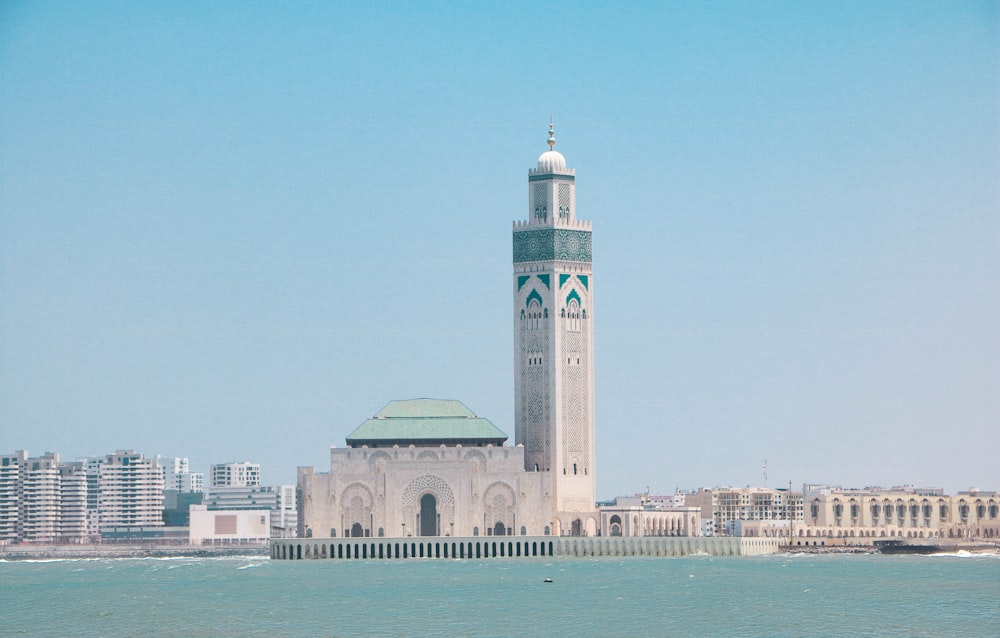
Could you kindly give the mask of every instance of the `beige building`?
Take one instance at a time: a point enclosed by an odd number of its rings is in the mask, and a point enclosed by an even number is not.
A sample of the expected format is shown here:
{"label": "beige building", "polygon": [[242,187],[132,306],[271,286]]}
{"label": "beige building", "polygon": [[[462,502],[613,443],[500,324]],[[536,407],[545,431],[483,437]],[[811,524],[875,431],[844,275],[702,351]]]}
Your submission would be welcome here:
{"label": "beige building", "polygon": [[208,545],[253,544],[266,542],[270,537],[270,509],[253,510],[219,511],[208,510],[206,505],[190,505],[189,543],[193,545]]}
{"label": "beige building", "polygon": [[619,497],[610,503],[603,503],[599,505],[601,521],[600,529],[608,536],[639,537],[684,536],[702,536],[701,511],[699,507],[672,506],[657,502],[644,494],[632,497]]}
{"label": "beige building", "polygon": [[[712,521],[712,528],[716,535],[738,536],[743,535],[764,537],[777,535],[782,528],[786,535],[790,520],[792,524],[803,520],[803,493],[784,489],[761,487],[717,487],[700,489],[686,496],[685,505],[699,507],[702,518]],[[757,525],[747,525],[751,522],[761,523]]]}
{"label": "beige building", "polygon": [[804,524],[796,527],[794,534],[796,541],[816,538],[831,539],[844,539],[861,544],[870,543],[872,539],[915,538],[973,539],[1000,539],[1000,493],[974,490],[947,495],[940,488],[917,488],[906,486],[890,488],[847,489],[825,486],[807,486],[804,491],[806,507]]}

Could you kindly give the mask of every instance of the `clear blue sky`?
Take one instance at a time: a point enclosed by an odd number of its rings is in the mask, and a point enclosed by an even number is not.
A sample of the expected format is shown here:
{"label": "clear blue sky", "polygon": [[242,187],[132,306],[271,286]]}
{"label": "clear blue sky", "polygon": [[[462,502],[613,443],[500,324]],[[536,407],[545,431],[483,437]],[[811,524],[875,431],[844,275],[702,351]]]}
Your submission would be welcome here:
{"label": "clear blue sky", "polygon": [[457,398],[513,436],[511,222],[527,215],[527,172],[544,149],[549,116],[555,117],[558,148],[577,171],[578,215],[594,222],[598,496],[723,484],[760,486],[766,458],[770,485],[814,483],[1000,488],[1000,12],[998,2],[664,3],[397,3],[5,2],[0,17],[0,450],[59,451],[65,459],[129,448],[152,455],[189,456],[196,471],[226,460],[260,462],[267,482],[292,482],[297,464],[328,468],[328,449],[393,398]]}

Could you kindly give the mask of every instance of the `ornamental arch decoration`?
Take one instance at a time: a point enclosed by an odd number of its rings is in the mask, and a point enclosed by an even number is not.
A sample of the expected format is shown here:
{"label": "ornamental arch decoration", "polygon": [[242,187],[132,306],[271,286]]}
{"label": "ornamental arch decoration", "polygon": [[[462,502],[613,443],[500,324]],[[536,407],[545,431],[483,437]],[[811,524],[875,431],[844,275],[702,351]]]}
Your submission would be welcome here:
{"label": "ornamental arch decoration", "polygon": [[435,497],[437,514],[440,521],[440,534],[455,535],[454,524],[455,501],[453,492],[446,482],[439,477],[431,475],[423,475],[410,482],[402,492],[402,501],[404,524],[411,528],[407,532],[420,533],[416,526],[420,509],[420,500],[427,495]]}
{"label": "ornamental arch decoration", "polygon": [[494,535],[497,535],[498,523],[502,523],[505,535],[512,533],[514,525],[514,514],[516,510],[516,497],[514,489],[508,484],[502,481],[497,481],[490,484],[483,492],[483,509],[488,527],[494,528]]}
{"label": "ornamental arch decoration", "polygon": [[353,537],[359,529],[362,536],[369,536],[371,532],[374,500],[374,495],[370,487],[358,481],[347,486],[343,491],[340,498],[341,510],[341,530],[350,530]]}

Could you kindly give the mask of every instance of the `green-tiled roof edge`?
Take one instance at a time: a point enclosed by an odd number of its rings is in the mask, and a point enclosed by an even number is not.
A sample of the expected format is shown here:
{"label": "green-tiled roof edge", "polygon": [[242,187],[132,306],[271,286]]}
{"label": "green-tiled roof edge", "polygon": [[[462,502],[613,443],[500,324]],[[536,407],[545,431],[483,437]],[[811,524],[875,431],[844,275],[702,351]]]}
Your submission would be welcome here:
{"label": "green-tiled roof edge", "polygon": [[427,417],[462,417],[475,418],[475,414],[459,400],[446,400],[421,398],[408,400],[397,400],[391,401],[378,412],[374,418],[404,418]]}
{"label": "green-tiled roof edge", "polygon": [[407,440],[442,440],[507,439],[507,435],[488,420],[477,416],[458,400],[415,399],[390,402],[372,418],[368,419],[347,437],[347,441]]}

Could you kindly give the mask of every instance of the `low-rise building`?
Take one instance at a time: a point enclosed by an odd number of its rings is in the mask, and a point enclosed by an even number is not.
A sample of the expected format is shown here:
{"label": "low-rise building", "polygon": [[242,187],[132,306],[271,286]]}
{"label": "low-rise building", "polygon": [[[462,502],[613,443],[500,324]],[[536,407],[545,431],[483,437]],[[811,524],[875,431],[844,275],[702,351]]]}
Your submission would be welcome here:
{"label": "low-rise building", "polygon": [[225,510],[227,511],[210,510],[204,505],[191,505],[190,512],[189,541],[193,545],[222,545],[263,543],[269,541],[271,529],[270,517],[271,509]]}
{"label": "low-rise building", "polygon": [[814,485],[805,487],[806,514],[803,525],[795,527],[796,542],[816,538],[848,539],[851,543],[870,544],[873,539],[914,538],[993,539],[1000,537],[1000,493],[975,490],[960,492],[952,496],[946,495],[941,488],[916,488],[912,486],[899,486],[890,488],[872,487],[857,489]]}
{"label": "low-rise building", "polygon": [[648,495],[637,495],[630,497],[618,497],[609,503],[598,503],[598,509],[602,530],[606,530],[609,536],[637,537],[642,536],[702,536],[700,509],[696,507],[672,507],[651,499]]}

